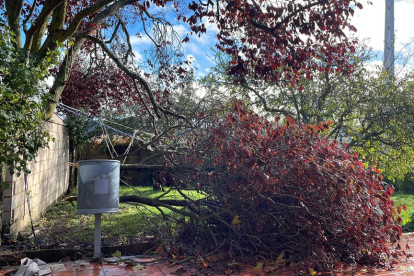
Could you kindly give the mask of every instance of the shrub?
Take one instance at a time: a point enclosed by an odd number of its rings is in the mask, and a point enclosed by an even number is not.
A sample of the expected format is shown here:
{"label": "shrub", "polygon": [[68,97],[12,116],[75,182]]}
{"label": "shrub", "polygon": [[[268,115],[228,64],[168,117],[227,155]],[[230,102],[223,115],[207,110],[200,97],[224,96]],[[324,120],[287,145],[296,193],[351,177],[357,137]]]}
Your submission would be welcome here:
{"label": "shrub", "polygon": [[396,187],[397,191],[410,194],[414,194],[414,177],[413,173],[407,173],[409,174],[405,174],[402,179],[396,179],[394,183],[395,187]]}
{"label": "shrub", "polygon": [[45,129],[43,124],[44,116],[43,111],[46,99],[44,92],[45,88],[43,82],[48,73],[47,66],[54,61],[48,56],[41,63],[35,63],[32,58],[23,51],[18,51],[13,48],[12,44],[15,40],[14,36],[7,33],[0,32],[0,146],[0,164],[2,164],[13,173],[30,172],[28,166],[30,161],[33,161],[40,149],[48,145],[48,142],[51,138]]}
{"label": "shrub", "polygon": [[399,218],[390,197],[394,190],[383,183],[379,171],[374,168],[366,169],[356,154],[348,151],[336,141],[325,138],[319,134],[329,127],[329,123],[309,126],[297,123],[290,117],[283,124],[279,119],[269,120],[245,109],[242,104],[236,102],[233,112],[223,119],[218,119],[214,129],[206,132],[205,136],[199,134],[188,143],[198,149],[187,155],[186,160],[197,172],[189,175],[174,175],[175,183],[183,183],[189,176],[206,197],[189,209],[198,214],[200,218],[198,226],[187,227],[183,234],[187,241],[191,239],[198,248],[210,249],[214,246],[226,249],[230,255],[258,255],[277,258],[282,252],[285,260],[306,261],[309,267],[332,270],[341,262],[356,262],[372,264],[379,264],[382,256],[396,253],[391,252],[387,244],[398,244],[401,233],[401,228],[394,217]]}

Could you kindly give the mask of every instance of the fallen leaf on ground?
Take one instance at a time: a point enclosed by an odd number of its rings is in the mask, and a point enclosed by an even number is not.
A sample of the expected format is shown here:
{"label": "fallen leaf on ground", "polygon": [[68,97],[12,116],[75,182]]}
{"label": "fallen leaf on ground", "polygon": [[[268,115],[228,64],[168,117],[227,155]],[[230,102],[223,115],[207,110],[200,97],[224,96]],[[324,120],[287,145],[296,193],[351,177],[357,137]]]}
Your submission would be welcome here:
{"label": "fallen leaf on ground", "polygon": [[268,273],[273,271],[277,268],[276,267],[270,266],[265,266],[263,270],[264,272]]}
{"label": "fallen leaf on ground", "polygon": [[210,262],[213,262],[214,263],[224,259],[227,257],[227,253],[225,252],[215,255],[209,256],[208,255],[205,259]]}
{"label": "fallen leaf on ground", "polygon": [[313,276],[317,274],[317,271],[316,271],[312,268],[307,269],[309,270],[309,275]]}
{"label": "fallen leaf on ground", "polygon": [[138,264],[140,265],[136,265],[132,267],[133,272],[135,270],[142,270],[146,267],[144,265]]}
{"label": "fallen leaf on ground", "polygon": [[208,265],[201,256],[199,256],[199,260],[200,260],[204,268],[207,268],[208,266]]}
{"label": "fallen leaf on ground", "polygon": [[234,229],[235,227],[235,226],[241,223],[240,217],[239,215],[235,215],[231,223],[231,225]]}
{"label": "fallen leaf on ground", "polygon": [[257,262],[256,266],[253,268],[256,270],[262,270],[263,268],[264,263],[262,262]]}

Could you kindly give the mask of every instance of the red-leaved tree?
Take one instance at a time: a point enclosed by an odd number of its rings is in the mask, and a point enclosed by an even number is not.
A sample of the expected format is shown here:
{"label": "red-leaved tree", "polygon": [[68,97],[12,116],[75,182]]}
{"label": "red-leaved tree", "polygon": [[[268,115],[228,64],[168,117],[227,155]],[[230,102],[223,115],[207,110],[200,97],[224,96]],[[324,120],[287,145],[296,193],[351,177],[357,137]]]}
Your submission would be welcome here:
{"label": "red-leaved tree", "polygon": [[110,60],[103,58],[88,62],[88,59],[79,55],[72,69],[70,77],[61,98],[61,102],[69,106],[82,109],[94,115],[99,115],[103,110],[112,111],[119,111],[126,106],[130,106],[135,104],[140,101],[139,96],[135,91],[132,80],[112,62]]}
{"label": "red-leaved tree", "polygon": [[397,254],[389,249],[389,244],[398,245],[402,231],[396,220],[401,220],[391,201],[392,188],[383,182],[379,171],[374,168],[365,168],[356,153],[352,153],[336,141],[321,137],[320,132],[329,128],[329,123],[309,126],[297,123],[289,117],[283,123],[277,118],[269,120],[245,109],[241,103],[236,103],[232,112],[217,121],[215,127],[204,135],[199,134],[190,141],[195,150],[186,156],[185,161],[194,172],[182,174],[164,174],[164,181],[180,186],[187,185],[194,186],[203,194],[204,198],[187,202],[188,211],[197,215],[186,226],[181,234],[186,243],[193,242],[194,247],[201,252],[217,247],[231,256],[238,255],[276,257],[283,253],[283,259],[298,262],[303,262],[309,267],[332,271],[338,264],[355,262],[377,265],[385,261],[384,257]]}

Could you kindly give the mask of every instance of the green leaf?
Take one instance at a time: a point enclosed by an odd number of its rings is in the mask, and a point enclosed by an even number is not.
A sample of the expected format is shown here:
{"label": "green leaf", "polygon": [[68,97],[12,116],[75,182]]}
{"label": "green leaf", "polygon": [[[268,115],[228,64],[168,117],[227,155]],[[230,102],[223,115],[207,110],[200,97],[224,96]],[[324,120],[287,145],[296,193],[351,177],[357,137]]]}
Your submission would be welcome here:
{"label": "green leaf", "polygon": [[120,251],[118,249],[116,252],[112,253],[112,257],[116,257],[120,258],[122,255]]}
{"label": "green leaf", "polygon": [[262,262],[257,262],[256,267],[255,265],[254,269],[257,270],[261,271],[263,268],[264,263]]}

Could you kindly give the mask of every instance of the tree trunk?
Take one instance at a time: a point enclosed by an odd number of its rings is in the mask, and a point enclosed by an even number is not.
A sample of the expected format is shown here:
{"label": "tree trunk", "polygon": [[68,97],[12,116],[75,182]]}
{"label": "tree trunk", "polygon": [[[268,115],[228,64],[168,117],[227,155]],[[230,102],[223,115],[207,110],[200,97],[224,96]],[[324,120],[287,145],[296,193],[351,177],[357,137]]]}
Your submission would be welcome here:
{"label": "tree trunk", "polygon": [[60,66],[59,71],[52,86],[49,91],[49,94],[52,101],[48,101],[45,112],[45,118],[46,120],[50,119],[53,115],[56,107],[56,102],[58,102],[68,80],[69,80],[71,71],[74,61],[80,50],[85,40],[84,38],[78,38],[73,46],[69,50],[63,61]]}
{"label": "tree trunk", "polygon": [[7,13],[7,18],[8,24],[10,28],[13,32],[15,37],[15,42],[11,42],[13,43],[16,50],[19,50],[22,46],[21,38],[20,23],[20,16],[21,14],[24,1],[22,0],[6,0],[5,5]]}

